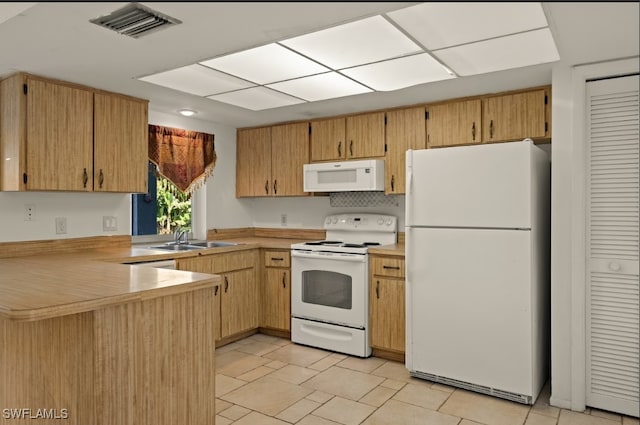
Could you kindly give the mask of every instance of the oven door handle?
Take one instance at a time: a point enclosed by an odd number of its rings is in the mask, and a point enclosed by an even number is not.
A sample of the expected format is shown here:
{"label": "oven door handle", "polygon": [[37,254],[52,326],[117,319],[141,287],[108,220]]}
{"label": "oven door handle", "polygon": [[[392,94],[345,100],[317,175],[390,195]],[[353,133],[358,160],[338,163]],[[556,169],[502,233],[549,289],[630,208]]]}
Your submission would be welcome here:
{"label": "oven door handle", "polygon": [[302,251],[303,252],[292,251],[290,256],[299,258],[318,259],[334,261],[357,262],[366,262],[366,255],[352,254],[342,254],[338,253],[324,254],[314,253]]}

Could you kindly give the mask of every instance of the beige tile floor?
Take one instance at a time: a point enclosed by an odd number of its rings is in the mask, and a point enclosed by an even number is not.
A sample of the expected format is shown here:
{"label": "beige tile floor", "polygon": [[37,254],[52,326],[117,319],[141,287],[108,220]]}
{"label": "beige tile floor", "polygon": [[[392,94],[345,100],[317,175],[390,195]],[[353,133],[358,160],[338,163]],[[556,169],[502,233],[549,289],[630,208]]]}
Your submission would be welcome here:
{"label": "beige tile floor", "polygon": [[216,425],[360,425],[595,425],[639,425],[637,419],[592,409],[582,413],[559,409],[548,405],[549,389],[545,388],[534,406],[527,406],[409,377],[403,364],[376,358],[361,359],[295,344],[288,340],[257,334],[217,350],[216,399]]}

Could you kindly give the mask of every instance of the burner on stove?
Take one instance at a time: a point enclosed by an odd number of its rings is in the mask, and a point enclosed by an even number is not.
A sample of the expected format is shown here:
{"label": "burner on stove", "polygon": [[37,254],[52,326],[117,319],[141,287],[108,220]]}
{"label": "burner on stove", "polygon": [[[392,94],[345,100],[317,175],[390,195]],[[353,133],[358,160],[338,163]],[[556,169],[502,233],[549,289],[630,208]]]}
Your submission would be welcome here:
{"label": "burner on stove", "polygon": [[367,246],[364,244],[346,243],[341,246],[348,248],[364,248]]}
{"label": "burner on stove", "polygon": [[330,241],[324,240],[326,241],[318,241],[310,242],[306,242],[305,245],[333,245],[342,243],[339,241]]}

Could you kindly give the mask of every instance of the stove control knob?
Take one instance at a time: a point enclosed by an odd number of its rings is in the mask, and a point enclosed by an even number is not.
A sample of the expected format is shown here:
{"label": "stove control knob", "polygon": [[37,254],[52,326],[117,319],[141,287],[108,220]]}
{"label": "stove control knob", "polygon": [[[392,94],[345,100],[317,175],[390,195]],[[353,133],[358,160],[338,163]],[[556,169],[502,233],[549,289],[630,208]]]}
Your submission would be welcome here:
{"label": "stove control knob", "polygon": [[377,222],[379,224],[377,225],[382,225],[384,224],[384,220],[383,218],[379,218]]}
{"label": "stove control knob", "polygon": [[330,224],[331,222],[331,218],[327,217],[325,223],[326,224]]}
{"label": "stove control knob", "polygon": [[336,218],[335,216],[332,221],[334,223],[332,224],[337,224],[338,220],[337,216]]}
{"label": "stove control knob", "polygon": [[386,221],[386,225],[389,226],[392,224],[392,219],[390,218],[389,217]]}

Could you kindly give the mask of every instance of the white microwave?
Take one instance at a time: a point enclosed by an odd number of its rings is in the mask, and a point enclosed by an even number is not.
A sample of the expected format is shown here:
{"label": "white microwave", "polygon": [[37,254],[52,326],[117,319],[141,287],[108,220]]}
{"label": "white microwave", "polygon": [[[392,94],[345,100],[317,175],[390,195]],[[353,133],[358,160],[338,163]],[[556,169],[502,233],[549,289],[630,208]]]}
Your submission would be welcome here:
{"label": "white microwave", "polygon": [[303,165],[303,184],[305,192],[333,192],[356,191],[384,191],[384,160],[380,159],[373,160],[361,160],[334,162],[306,164]]}

